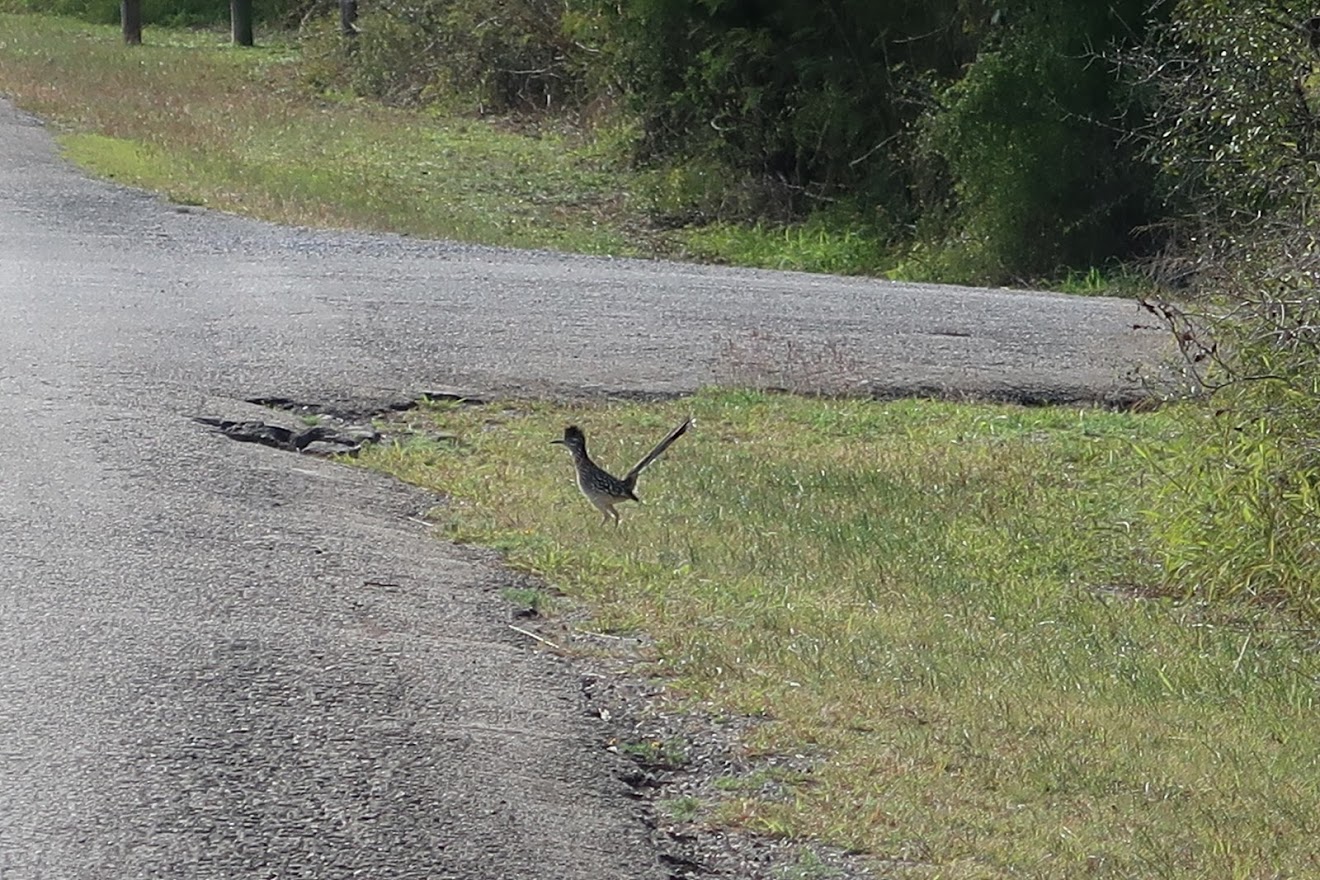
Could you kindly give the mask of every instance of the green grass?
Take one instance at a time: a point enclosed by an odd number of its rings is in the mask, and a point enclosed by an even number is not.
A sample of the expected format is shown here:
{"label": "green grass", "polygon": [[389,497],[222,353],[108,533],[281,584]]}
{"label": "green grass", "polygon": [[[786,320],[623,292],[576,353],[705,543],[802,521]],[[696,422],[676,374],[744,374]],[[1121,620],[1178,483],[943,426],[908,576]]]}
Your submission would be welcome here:
{"label": "green grass", "polygon": [[552,612],[554,605],[552,597],[543,591],[529,588],[508,588],[502,591],[502,597],[509,603],[528,615],[533,617],[546,615]]}
{"label": "green grass", "polygon": [[684,244],[685,255],[704,260],[761,268],[842,274],[883,274],[893,264],[893,253],[887,242],[873,231],[859,225],[831,222],[816,218],[798,224],[777,226],[759,223],[752,225],[718,222],[682,229],[674,235]]}
{"label": "green grass", "polygon": [[675,798],[660,801],[658,805],[660,810],[670,818],[676,821],[690,822],[695,820],[699,815],[701,806],[700,800],[692,796],[682,796]]}
{"label": "green grass", "polygon": [[1129,268],[1121,265],[1112,265],[1104,268],[1092,267],[1084,272],[1076,270],[1066,273],[1053,287],[1060,292],[1081,295],[1097,295],[1136,298],[1153,294],[1157,291],[1152,281]]}
{"label": "green grass", "polygon": [[0,90],[22,107],[53,121],[68,158],[107,178],[161,192],[178,203],[210,207],[286,223],[336,228],[361,228],[487,244],[623,256],[669,256],[735,264],[850,273],[874,271],[883,263],[879,244],[857,230],[815,222],[781,227],[715,225],[667,230],[651,222],[657,196],[649,176],[631,170],[610,143],[626,136],[609,129],[599,138],[555,120],[474,119],[386,107],[345,97],[313,95],[299,83],[298,44],[278,36],[253,49],[234,49],[223,33],[150,28],[141,47],[123,47],[118,30],[36,15],[0,15]]}
{"label": "green grass", "polygon": [[249,50],[233,49],[221,34],[151,29],[142,48],[123,47],[116,30],[38,16],[0,16],[6,38],[0,49],[0,90],[25,108],[54,121],[69,157],[105,176],[165,193],[181,201],[297,224],[364,228],[509,246],[542,247],[622,255],[654,252],[657,245],[631,228],[639,216],[628,206],[630,175],[574,132],[543,129],[529,137],[496,120],[449,119],[348,100],[317,99],[299,87],[294,66],[296,46],[276,44]]}
{"label": "green grass", "polygon": [[[1161,600],[1146,526],[1161,480],[1134,450],[1174,439],[1183,430],[1178,411],[1141,414],[906,401],[883,404],[713,392],[662,405],[434,407],[407,416],[425,430],[457,434],[457,443],[382,446],[364,453],[361,463],[448,494],[453,501],[437,514],[448,537],[500,546],[514,566],[540,572],[590,612],[593,630],[648,633],[654,640],[646,669],[668,680],[675,698],[764,719],[745,746],[752,753],[789,753],[815,759],[810,773],[779,776],[776,796],[726,780],[708,819],[765,833],[819,839],[897,861],[885,871],[913,877],[1285,877],[1319,873],[1320,731],[1314,720],[1319,659],[1287,618],[1258,607]],[[611,528],[575,493],[568,457],[549,443],[569,420],[583,424],[601,463],[621,469],[688,412],[698,423],[640,482],[644,506],[628,508],[621,528]]]}

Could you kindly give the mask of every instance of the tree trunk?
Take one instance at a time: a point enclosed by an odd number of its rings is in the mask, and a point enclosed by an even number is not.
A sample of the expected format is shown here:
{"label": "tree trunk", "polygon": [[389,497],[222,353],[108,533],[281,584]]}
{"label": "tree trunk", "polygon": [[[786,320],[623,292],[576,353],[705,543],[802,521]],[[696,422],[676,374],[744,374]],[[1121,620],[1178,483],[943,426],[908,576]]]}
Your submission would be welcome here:
{"label": "tree trunk", "polygon": [[252,0],[230,0],[232,35],[232,42],[236,45],[249,47],[253,45],[253,21]]}
{"label": "tree trunk", "polygon": [[342,35],[349,38],[357,36],[358,31],[355,25],[358,11],[357,0],[339,0],[340,26]]}
{"label": "tree trunk", "polygon": [[141,30],[141,0],[121,0],[121,18],[123,38],[127,45],[140,45],[142,41]]}

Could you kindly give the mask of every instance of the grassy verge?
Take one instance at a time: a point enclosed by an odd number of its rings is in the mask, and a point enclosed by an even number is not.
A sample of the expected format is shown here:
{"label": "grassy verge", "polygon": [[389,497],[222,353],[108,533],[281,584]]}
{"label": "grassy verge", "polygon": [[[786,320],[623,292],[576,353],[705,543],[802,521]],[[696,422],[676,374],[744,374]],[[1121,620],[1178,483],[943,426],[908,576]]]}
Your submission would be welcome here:
{"label": "grassy verge", "polygon": [[[661,405],[434,407],[409,414],[414,438],[368,451],[361,462],[451,496],[438,516],[451,537],[501,546],[513,565],[541,572],[591,611],[593,628],[646,632],[656,640],[651,672],[669,678],[675,694],[766,719],[747,745],[754,752],[802,754],[815,761],[810,773],[783,776],[774,796],[758,795],[758,780],[729,780],[720,802],[686,806],[701,819],[775,834],[819,838],[886,858],[887,877],[1276,877],[1316,875],[1320,738],[1313,701],[1320,661],[1282,618],[1236,607],[1213,608],[1153,597],[1159,574],[1146,551],[1142,512],[1157,503],[1159,479],[1133,450],[1180,434],[1187,414],[974,406],[932,402],[833,402],[727,392]],[[621,528],[605,527],[572,486],[567,455],[548,443],[569,420],[584,425],[601,462],[622,469],[689,412],[699,425],[647,474]]]}
{"label": "grassy verge", "polygon": [[765,267],[856,273],[885,269],[883,244],[856,231],[819,225],[662,229],[652,224],[650,207],[679,198],[665,174],[637,172],[619,161],[608,140],[553,121],[533,127],[519,121],[452,118],[309,94],[297,80],[298,44],[271,40],[256,49],[235,49],[219,33],[152,28],[140,48],[123,47],[117,29],[34,15],[0,15],[0,91],[25,108],[54,122],[68,156],[99,174],[164,193],[174,200],[295,224],[362,228],[488,244],[627,256],[669,256]]}
{"label": "grassy verge", "polygon": [[442,119],[354,102],[315,100],[299,87],[292,64],[297,48],[285,44],[244,51],[225,45],[222,36],[207,32],[152,30],[149,46],[123,47],[115,30],[36,16],[5,16],[0,22],[9,38],[0,56],[0,88],[21,106],[56,122],[69,157],[106,176],[166,193],[176,200],[297,224],[367,228],[501,245],[559,247],[591,253],[634,253],[640,249],[621,218],[628,180],[569,134],[519,135],[494,123]]}

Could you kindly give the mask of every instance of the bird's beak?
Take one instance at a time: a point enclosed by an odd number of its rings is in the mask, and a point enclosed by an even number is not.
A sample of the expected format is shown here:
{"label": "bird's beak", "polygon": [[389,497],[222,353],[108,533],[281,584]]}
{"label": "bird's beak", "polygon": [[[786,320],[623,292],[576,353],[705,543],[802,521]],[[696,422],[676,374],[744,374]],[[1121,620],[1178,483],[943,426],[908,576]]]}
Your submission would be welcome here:
{"label": "bird's beak", "polygon": [[548,442],[552,445],[566,445],[564,440],[560,439],[554,440]]}

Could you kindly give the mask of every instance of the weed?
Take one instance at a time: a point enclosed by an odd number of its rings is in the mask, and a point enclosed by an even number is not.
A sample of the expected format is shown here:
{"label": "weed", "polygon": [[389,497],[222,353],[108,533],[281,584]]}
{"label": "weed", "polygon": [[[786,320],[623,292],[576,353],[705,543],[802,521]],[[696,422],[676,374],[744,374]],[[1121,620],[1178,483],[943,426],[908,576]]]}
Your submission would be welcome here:
{"label": "weed", "polygon": [[1083,272],[1074,270],[1069,272],[1061,279],[1054,283],[1046,282],[1046,286],[1060,292],[1079,295],[1092,295],[1121,296],[1135,298],[1150,292],[1153,286],[1151,280],[1130,268],[1119,265],[1111,265],[1103,269],[1094,266]]}
{"label": "weed", "polygon": [[700,813],[701,803],[698,798],[691,796],[682,796],[658,801],[656,805],[659,810],[673,820],[683,822],[690,822],[695,820]]}
{"label": "weed", "polygon": [[532,616],[537,617],[544,616],[550,612],[553,604],[551,597],[542,590],[527,588],[507,588],[501,591],[502,597],[526,616]]}
{"label": "weed", "polygon": [[675,739],[642,740],[620,743],[617,747],[619,752],[628,756],[643,766],[662,769],[680,769],[688,763],[685,745],[682,741]]}
{"label": "weed", "polygon": [[809,220],[798,224],[772,226],[759,223],[749,225],[718,221],[682,229],[676,236],[683,246],[682,253],[702,259],[763,268],[844,274],[879,274],[892,266],[893,259],[886,241],[873,230],[858,226],[818,220]]}

